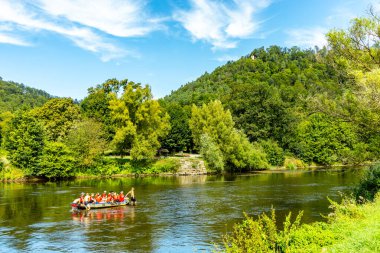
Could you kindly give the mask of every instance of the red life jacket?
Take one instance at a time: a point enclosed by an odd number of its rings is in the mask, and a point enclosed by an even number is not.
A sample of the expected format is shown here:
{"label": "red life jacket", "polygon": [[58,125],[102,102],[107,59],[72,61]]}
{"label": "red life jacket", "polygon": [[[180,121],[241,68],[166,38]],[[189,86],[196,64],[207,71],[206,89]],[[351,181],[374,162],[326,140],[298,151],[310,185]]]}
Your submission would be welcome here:
{"label": "red life jacket", "polygon": [[119,194],[119,201],[122,202],[123,202],[125,198],[124,195],[125,194]]}

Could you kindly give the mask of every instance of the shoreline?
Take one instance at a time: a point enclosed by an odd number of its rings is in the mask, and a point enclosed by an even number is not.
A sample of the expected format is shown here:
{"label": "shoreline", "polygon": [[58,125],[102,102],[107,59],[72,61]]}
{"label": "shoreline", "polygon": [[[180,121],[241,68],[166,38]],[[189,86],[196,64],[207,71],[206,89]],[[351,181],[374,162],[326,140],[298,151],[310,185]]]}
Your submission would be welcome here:
{"label": "shoreline", "polygon": [[362,164],[360,165],[342,165],[320,166],[312,166],[304,168],[294,169],[288,169],[284,167],[281,167],[273,169],[262,170],[258,170],[246,172],[239,172],[233,173],[229,172],[219,173],[214,172],[198,173],[172,173],[168,172],[160,173],[142,173],[120,174],[116,174],[107,176],[85,175],[74,176],[69,178],[61,179],[56,179],[50,180],[45,178],[37,177],[25,177],[16,179],[0,180],[1,183],[34,183],[38,182],[61,181],[69,180],[88,179],[101,179],[124,178],[153,177],[184,177],[189,176],[194,177],[199,176],[232,175],[243,175],[266,174],[295,173],[296,172],[300,173],[304,173],[314,171],[328,171],[326,170],[336,171],[340,168],[357,168],[366,167],[371,164]]}

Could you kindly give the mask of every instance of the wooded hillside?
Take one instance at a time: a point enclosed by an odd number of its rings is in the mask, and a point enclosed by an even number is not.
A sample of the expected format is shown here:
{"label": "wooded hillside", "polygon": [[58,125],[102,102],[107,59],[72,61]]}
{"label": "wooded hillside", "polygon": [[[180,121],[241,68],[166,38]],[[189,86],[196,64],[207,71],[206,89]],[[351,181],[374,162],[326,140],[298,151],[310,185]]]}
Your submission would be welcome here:
{"label": "wooded hillside", "polygon": [[8,111],[13,112],[17,110],[22,108],[29,109],[43,105],[48,99],[52,98],[52,96],[46,92],[38,89],[33,88],[11,81],[4,81],[0,76],[0,113]]}

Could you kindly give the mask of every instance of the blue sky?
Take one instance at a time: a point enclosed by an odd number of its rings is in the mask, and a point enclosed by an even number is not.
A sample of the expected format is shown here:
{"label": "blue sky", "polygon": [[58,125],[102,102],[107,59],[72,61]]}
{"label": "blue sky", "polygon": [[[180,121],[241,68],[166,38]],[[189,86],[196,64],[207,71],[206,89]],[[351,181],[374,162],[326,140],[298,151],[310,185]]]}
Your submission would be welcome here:
{"label": "blue sky", "polygon": [[150,85],[156,98],[163,97],[182,85],[195,79],[205,72],[209,72],[228,61],[250,53],[253,49],[264,46],[277,45],[284,47],[298,46],[304,48],[326,45],[324,34],[332,28],[346,28],[352,18],[365,15],[371,3],[376,10],[380,10],[380,2],[373,0],[205,0],[35,0],[0,0],[0,76],[5,80],[12,80],[33,87],[44,90],[53,95],[83,99],[87,94],[87,89],[110,78],[126,79]]}

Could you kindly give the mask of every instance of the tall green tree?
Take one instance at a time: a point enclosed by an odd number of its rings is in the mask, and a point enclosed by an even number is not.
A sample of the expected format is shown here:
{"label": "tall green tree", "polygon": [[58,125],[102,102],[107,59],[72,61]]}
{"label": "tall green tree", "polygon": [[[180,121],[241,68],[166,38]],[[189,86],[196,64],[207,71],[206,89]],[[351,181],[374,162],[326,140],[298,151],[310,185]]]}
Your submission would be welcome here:
{"label": "tall green tree", "polygon": [[47,142],[42,151],[40,158],[39,165],[39,169],[36,175],[43,176],[49,178],[65,178],[73,176],[76,166],[76,161],[71,150],[63,143],[59,142]]}
{"label": "tall green tree", "polygon": [[336,69],[345,67],[354,82],[349,86],[345,87],[344,92],[339,96],[335,98],[330,97],[323,94],[311,100],[315,110],[338,118],[344,121],[357,125],[360,130],[360,136],[363,141],[369,143],[368,149],[371,151],[373,156],[378,156],[378,148],[380,136],[380,32],[380,17],[371,7],[370,15],[366,17],[356,18],[351,21],[351,26],[346,30],[332,30],[327,35],[330,50],[328,55],[330,60],[333,62]]}
{"label": "tall green tree", "polygon": [[[226,165],[233,170],[248,170],[268,167],[267,161],[265,155],[262,150],[254,147],[249,141],[244,133],[234,128],[234,123],[230,111],[224,109],[220,101],[216,100],[200,107],[193,105],[192,112],[192,116],[189,122],[190,128],[192,131],[194,142],[199,149],[206,149],[202,145],[201,138],[203,135],[207,135],[210,141],[202,143],[211,143],[210,147],[217,146],[223,155],[222,159]],[[204,150],[203,153],[207,153]]]}
{"label": "tall green tree", "polygon": [[45,136],[43,126],[32,116],[26,112],[18,112],[15,116],[6,126],[4,138],[4,147],[9,153],[9,159],[13,165],[23,170],[26,175],[36,175],[38,172],[38,167],[40,156],[42,153],[45,143]]}
{"label": "tall green tree", "polygon": [[354,18],[351,22],[351,26],[347,30],[337,29],[332,30],[327,34],[330,50],[330,55],[337,64],[342,64],[347,66],[351,69],[359,69],[363,71],[370,71],[374,69],[380,68],[380,21],[379,16],[371,7],[369,17]]}
{"label": "tall green tree", "polygon": [[92,167],[96,165],[98,160],[100,159],[107,147],[106,135],[102,128],[102,124],[98,122],[93,119],[83,119],[76,122],[70,130],[63,142],[73,151],[73,154],[78,162],[78,167]]}
{"label": "tall green tree", "polygon": [[127,85],[128,81],[127,79],[121,80],[113,79],[109,79],[103,83],[96,86],[88,89],[88,96],[84,98],[80,105],[81,111],[83,115],[89,118],[95,119],[97,121],[103,123],[102,128],[106,133],[106,137],[107,141],[111,141],[114,137],[115,133],[115,129],[112,125],[110,102],[113,98],[111,94],[115,93],[116,94],[121,90]]}
{"label": "tall green tree", "polygon": [[45,129],[48,140],[52,141],[56,141],[61,140],[65,137],[71,128],[74,124],[76,120],[78,120],[80,116],[80,112],[79,107],[75,104],[71,98],[54,98],[45,103],[43,106],[36,108],[31,111],[31,114],[39,120],[43,125]]}
{"label": "tall green tree", "polygon": [[115,128],[115,135],[112,143],[116,149],[121,152],[129,150],[133,160],[147,160],[152,159],[160,145],[159,139],[165,136],[168,132],[170,128],[169,121],[169,115],[163,111],[158,101],[153,100],[150,88],[149,86],[142,87],[140,83],[128,82],[119,97],[116,92],[111,92],[112,98],[110,102],[111,117],[113,125]]}

